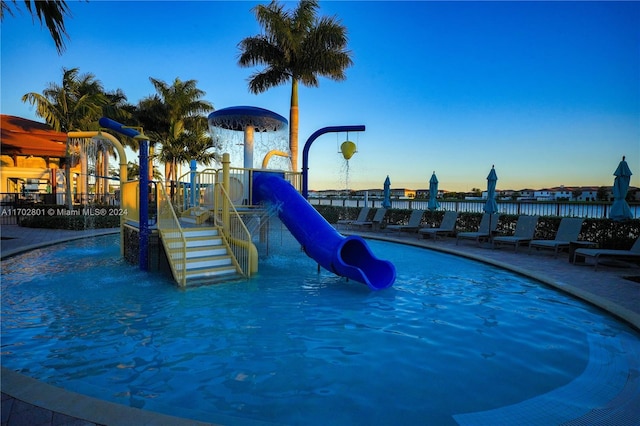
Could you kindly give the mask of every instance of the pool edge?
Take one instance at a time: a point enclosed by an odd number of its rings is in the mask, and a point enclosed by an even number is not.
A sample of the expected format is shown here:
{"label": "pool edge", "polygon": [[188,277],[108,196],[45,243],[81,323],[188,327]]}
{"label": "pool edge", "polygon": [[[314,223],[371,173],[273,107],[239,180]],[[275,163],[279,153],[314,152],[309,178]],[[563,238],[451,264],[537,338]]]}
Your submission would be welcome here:
{"label": "pool edge", "polygon": [[73,392],[51,385],[4,367],[0,367],[0,386],[2,393],[31,405],[79,419],[100,425],[120,425],[131,424],[133,418],[136,425],[167,425],[184,426],[189,425],[198,426],[213,425],[211,424],[167,415],[148,410],[140,409],[115,403]]}

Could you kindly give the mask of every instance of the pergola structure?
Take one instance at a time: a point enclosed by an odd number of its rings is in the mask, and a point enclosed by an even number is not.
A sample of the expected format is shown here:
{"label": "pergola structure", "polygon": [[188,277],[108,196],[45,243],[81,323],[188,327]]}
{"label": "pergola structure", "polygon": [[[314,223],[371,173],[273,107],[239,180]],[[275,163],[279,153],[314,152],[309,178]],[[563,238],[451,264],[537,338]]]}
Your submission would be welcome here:
{"label": "pergola structure", "polygon": [[36,192],[64,193],[64,160],[66,156],[66,133],[55,131],[46,124],[10,115],[0,115],[0,129],[1,133],[0,142],[1,165],[0,172],[0,193],[14,193],[24,191],[25,186],[31,185],[30,189]]}

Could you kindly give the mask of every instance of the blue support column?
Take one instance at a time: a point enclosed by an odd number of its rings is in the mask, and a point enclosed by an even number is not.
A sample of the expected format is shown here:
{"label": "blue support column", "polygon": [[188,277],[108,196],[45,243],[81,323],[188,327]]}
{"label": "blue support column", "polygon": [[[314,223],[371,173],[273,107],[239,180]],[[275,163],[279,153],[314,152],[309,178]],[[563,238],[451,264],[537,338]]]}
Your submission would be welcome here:
{"label": "blue support column", "polygon": [[139,141],[139,168],[140,174],[139,189],[139,266],[141,270],[148,270],[148,261],[149,255],[148,240],[150,235],[148,218],[149,208],[149,170],[148,165],[149,161],[149,142],[147,137],[136,130],[103,116],[99,121],[100,126],[116,131],[124,135]]}
{"label": "blue support column", "polygon": [[320,136],[326,133],[331,133],[361,131],[365,131],[365,125],[348,125],[346,126],[331,126],[322,128],[313,133],[306,142],[303,149],[302,168],[302,196],[306,199],[308,199],[308,155],[311,144]]}

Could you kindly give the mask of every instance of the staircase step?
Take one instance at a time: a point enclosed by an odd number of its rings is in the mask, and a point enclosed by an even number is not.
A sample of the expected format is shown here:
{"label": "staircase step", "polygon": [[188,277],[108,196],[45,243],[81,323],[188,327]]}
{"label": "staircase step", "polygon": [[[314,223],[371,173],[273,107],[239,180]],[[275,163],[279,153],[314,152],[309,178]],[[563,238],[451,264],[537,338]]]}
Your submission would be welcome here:
{"label": "staircase step", "polygon": [[[228,255],[227,247],[223,246],[218,246],[214,247],[205,247],[187,248],[186,252],[186,256],[187,260],[191,260],[212,257],[224,256]],[[182,252],[177,249],[169,253],[171,259],[176,260],[182,257]]]}
{"label": "staircase step", "polygon": [[[169,260],[178,268],[185,267],[186,278],[188,285],[197,282],[208,283],[212,281],[227,280],[243,276],[237,271],[227,247],[224,243],[222,235],[217,227],[205,226],[195,226],[182,229],[184,240],[179,232],[170,231],[163,234],[163,238]],[[186,244],[186,266],[182,260],[183,240]]]}
{"label": "staircase step", "polygon": [[193,228],[187,228],[183,229],[184,235],[190,237],[206,237],[219,236],[219,231],[217,228],[209,227],[197,227]]}
{"label": "staircase step", "polygon": [[221,245],[216,246],[200,247],[187,248],[186,253],[187,259],[191,259],[205,257],[226,255],[228,254],[226,246]]}
{"label": "staircase step", "polygon": [[[185,238],[187,248],[210,247],[215,247],[223,245],[222,237],[217,236],[215,237],[203,237]],[[175,248],[178,249],[182,246],[182,239],[178,238],[166,238],[166,242],[171,249]]]}
{"label": "staircase step", "polygon": [[[183,232],[186,238],[197,237],[215,237],[220,235],[218,228],[208,227],[196,227],[194,228],[183,228]],[[176,231],[170,231],[163,234],[168,238],[180,238],[180,233]]]}
{"label": "staircase step", "polygon": [[[217,246],[199,247],[191,247],[186,250],[187,259],[195,259],[203,257],[214,256],[223,256],[228,254],[227,248],[222,245]],[[169,256],[173,259],[180,259],[182,256],[182,250],[175,249],[170,251]]]}
{"label": "staircase step", "polygon": [[214,256],[192,259],[187,259],[187,271],[189,271],[200,268],[208,268],[226,266],[232,265],[232,261],[230,256],[226,254],[222,256]]}
{"label": "staircase step", "polygon": [[206,278],[216,278],[227,277],[232,276],[236,274],[236,270],[234,266],[222,266],[224,267],[206,268],[201,268],[193,270],[188,270],[186,274],[188,282],[195,280]]}

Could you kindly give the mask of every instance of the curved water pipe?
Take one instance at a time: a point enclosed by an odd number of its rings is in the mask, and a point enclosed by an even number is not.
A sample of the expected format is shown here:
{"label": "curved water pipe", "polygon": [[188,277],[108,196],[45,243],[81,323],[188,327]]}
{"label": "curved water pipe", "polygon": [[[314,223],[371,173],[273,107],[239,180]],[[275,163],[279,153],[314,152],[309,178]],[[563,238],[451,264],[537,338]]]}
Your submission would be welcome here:
{"label": "curved water pipe", "polygon": [[365,131],[365,125],[346,125],[344,126],[331,126],[322,128],[314,132],[307,140],[303,148],[302,167],[302,195],[306,200],[308,197],[308,159],[310,146],[318,137],[326,133],[332,133],[356,131]]}
{"label": "curved water pipe", "polygon": [[101,117],[99,121],[100,126],[117,132],[134,139],[139,142],[139,205],[139,268],[142,270],[148,270],[148,261],[149,257],[148,238],[150,234],[148,221],[149,203],[148,197],[149,175],[148,161],[149,157],[149,138],[137,130],[117,122],[106,117]]}
{"label": "curved water pipe", "polygon": [[288,158],[290,158],[290,154],[287,153],[279,150],[270,150],[265,156],[262,162],[262,169],[267,169],[268,163],[270,159],[274,156],[278,156]]}
{"label": "curved water pipe", "polygon": [[73,132],[68,132],[66,137],[73,138],[90,138],[106,140],[112,143],[118,153],[120,170],[120,182],[122,188],[122,183],[127,181],[127,162],[125,150],[121,143],[112,135],[108,133],[103,133],[100,131],[77,131]]}
{"label": "curved water pipe", "polygon": [[[127,168],[127,160],[124,148],[120,142],[112,135],[108,133],[103,133],[100,131],[77,131],[73,132],[67,132],[67,138],[92,138],[106,140],[112,143],[118,153],[119,158],[120,176],[120,186],[121,190],[128,177]],[[124,235],[123,231],[125,220],[125,215],[120,215],[121,241],[120,250],[122,256],[124,253]]]}
{"label": "curved water pipe", "polygon": [[306,199],[301,196],[293,186],[282,177],[283,172],[261,171],[255,171],[253,181],[253,197],[257,202],[263,201],[269,203],[277,209],[278,216],[296,239],[302,246],[307,255],[315,260],[321,266],[337,275],[346,277],[365,284],[372,290],[380,290],[391,286],[395,280],[396,272],[394,265],[388,261],[379,259],[375,257],[364,240],[358,236],[343,236],[316,211]]}

